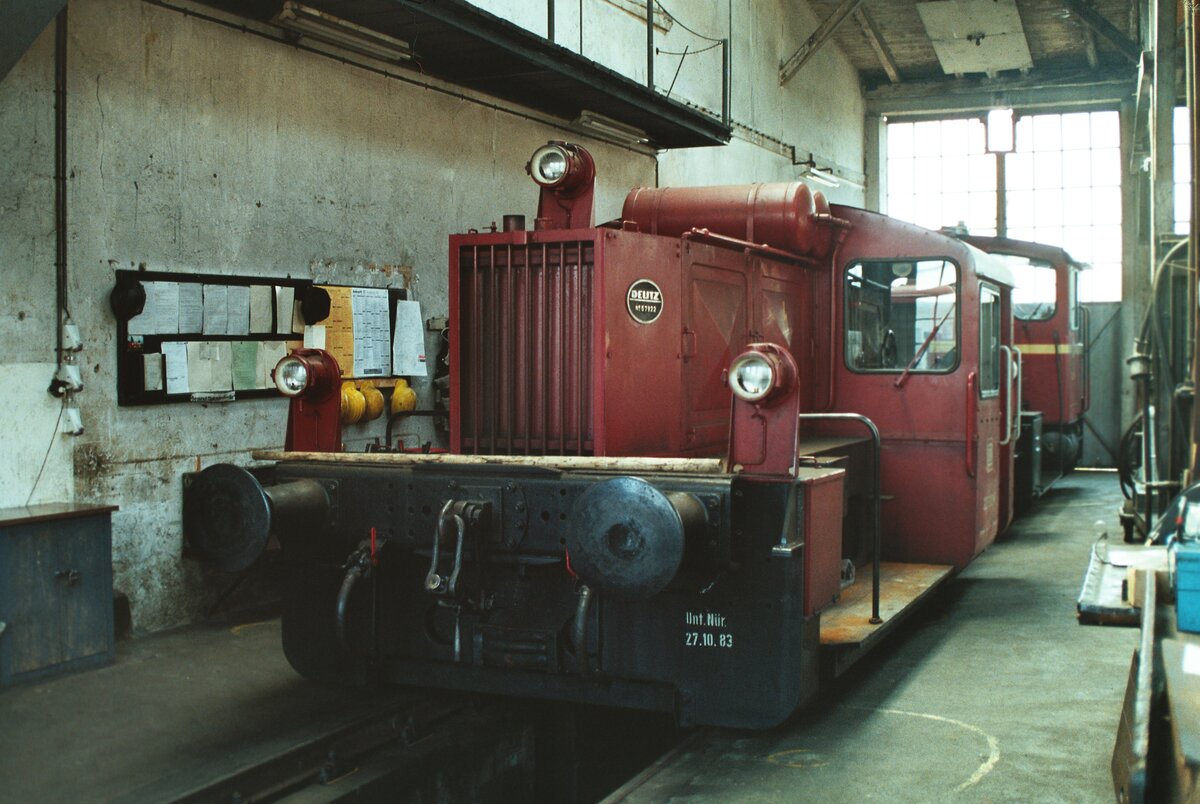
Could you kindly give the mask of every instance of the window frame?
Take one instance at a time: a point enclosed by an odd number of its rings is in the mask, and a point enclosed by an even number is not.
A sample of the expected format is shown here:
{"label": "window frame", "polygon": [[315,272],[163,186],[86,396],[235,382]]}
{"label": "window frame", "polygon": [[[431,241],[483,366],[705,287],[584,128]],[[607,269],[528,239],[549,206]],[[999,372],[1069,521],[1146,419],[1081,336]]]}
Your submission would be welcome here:
{"label": "window frame", "polygon": [[[1003,322],[1001,314],[1002,294],[999,285],[989,281],[981,280],[979,284],[978,306],[979,332],[978,355],[979,377],[978,389],[980,399],[990,399],[999,397],[1005,381],[1002,358],[1003,332]],[[985,336],[983,311],[985,295],[992,294],[995,298],[995,348],[994,352],[997,374],[995,389],[984,389],[984,362]]]}
{"label": "window frame", "polygon": [[848,324],[850,320],[850,295],[847,291],[850,271],[858,266],[876,264],[939,262],[948,264],[954,268],[954,343],[955,359],[953,364],[944,368],[928,369],[913,368],[906,373],[914,375],[932,375],[943,376],[953,374],[958,371],[962,363],[962,330],[963,270],[959,261],[949,256],[937,255],[922,256],[905,256],[866,258],[859,258],[842,265],[842,324],[840,331],[841,348],[844,367],[852,373],[866,376],[875,375],[897,375],[906,372],[905,366],[890,368],[862,368],[851,365],[847,342]]}

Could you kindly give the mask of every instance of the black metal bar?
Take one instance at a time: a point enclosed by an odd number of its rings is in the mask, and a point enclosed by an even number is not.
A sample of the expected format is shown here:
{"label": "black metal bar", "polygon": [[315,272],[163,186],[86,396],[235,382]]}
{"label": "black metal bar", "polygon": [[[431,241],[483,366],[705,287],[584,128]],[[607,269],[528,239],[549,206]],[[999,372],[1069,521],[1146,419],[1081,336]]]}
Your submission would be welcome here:
{"label": "black metal bar", "polygon": [[507,385],[505,396],[507,407],[507,426],[506,441],[508,454],[515,454],[515,410],[517,402],[517,391],[521,376],[517,370],[517,333],[516,268],[514,264],[514,252],[512,244],[506,246],[508,302],[507,309],[509,316],[505,328],[505,335],[508,342],[504,357],[507,370],[504,374]]}
{"label": "black metal bar", "polygon": [[584,342],[585,315],[587,298],[584,289],[584,244],[581,240],[578,245],[577,284],[576,290],[577,306],[576,312],[577,322],[577,342],[576,346],[577,362],[577,447],[576,454],[584,455],[584,421],[585,408],[584,385],[584,366],[591,363],[587,358],[589,353]]}
{"label": "black metal bar", "polygon": [[551,382],[549,370],[550,357],[549,318],[549,279],[550,275],[548,259],[549,251],[547,245],[543,244],[543,258],[541,288],[541,307],[539,318],[541,334],[542,352],[539,379],[541,389],[542,429],[542,455],[548,454],[549,410],[551,391]]}
{"label": "black metal bar", "polygon": [[481,417],[480,402],[482,398],[482,342],[482,338],[480,270],[479,262],[480,254],[479,246],[475,244],[472,248],[472,283],[471,296],[472,312],[471,323],[474,345],[471,374],[473,388],[471,404],[472,414],[472,444],[470,452],[478,454],[481,450],[480,444],[481,432]]}
{"label": "black metal bar", "polygon": [[555,0],[547,0],[547,38],[552,44],[555,39]]}
{"label": "black metal bar", "polygon": [[567,430],[566,419],[566,398],[569,385],[566,369],[566,310],[568,291],[566,284],[566,276],[568,257],[568,246],[564,243],[561,247],[561,259],[557,275],[558,279],[557,288],[558,293],[556,323],[556,336],[555,340],[558,345],[558,367],[555,375],[559,398],[558,441],[560,455],[565,455]]}
{"label": "black metal bar", "polygon": [[524,354],[525,358],[521,384],[525,394],[524,454],[532,454],[534,389],[536,377],[533,352],[535,319],[533,314],[532,295],[532,285],[534,277],[533,251],[526,247],[525,252],[525,260],[526,270],[524,278],[525,296],[524,300],[525,306],[524,332],[525,344]]}
{"label": "black metal bar", "polygon": [[55,20],[55,177],[56,295],[57,304],[55,325],[56,337],[56,361],[61,363],[63,359],[63,323],[68,307],[67,255],[68,251],[67,226],[67,56],[68,8],[64,5]]}
{"label": "black metal bar", "polygon": [[653,13],[655,0],[646,0],[647,55],[647,86],[652,92],[654,89],[654,36]]}
{"label": "black metal bar", "polygon": [[730,38],[722,39],[722,124],[726,126],[730,126],[731,114],[731,107],[730,88],[731,80],[730,47]]}
{"label": "black metal bar", "polygon": [[880,570],[881,536],[881,438],[878,428],[871,419],[858,413],[799,413],[800,420],[853,421],[861,423],[870,431],[874,449],[873,464],[873,519],[873,571],[872,616],[870,620],[872,624],[883,623],[880,614]]}

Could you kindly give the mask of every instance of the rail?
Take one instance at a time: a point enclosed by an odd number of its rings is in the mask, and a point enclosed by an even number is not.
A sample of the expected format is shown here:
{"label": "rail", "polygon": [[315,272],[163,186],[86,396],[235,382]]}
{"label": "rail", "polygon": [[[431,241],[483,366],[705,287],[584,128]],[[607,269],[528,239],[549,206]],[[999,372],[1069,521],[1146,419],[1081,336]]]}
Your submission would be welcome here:
{"label": "rail", "polygon": [[870,432],[873,444],[873,560],[872,613],[869,623],[878,624],[883,622],[880,616],[881,507],[881,438],[879,430],[872,420],[863,415],[855,413],[802,413],[797,415],[800,420],[853,421],[864,425]]}

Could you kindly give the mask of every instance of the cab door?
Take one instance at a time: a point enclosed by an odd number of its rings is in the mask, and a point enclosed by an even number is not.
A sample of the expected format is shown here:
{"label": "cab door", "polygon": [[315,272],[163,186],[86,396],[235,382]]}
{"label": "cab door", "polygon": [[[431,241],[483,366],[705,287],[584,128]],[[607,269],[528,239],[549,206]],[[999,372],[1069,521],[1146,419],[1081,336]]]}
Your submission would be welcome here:
{"label": "cab door", "polygon": [[989,282],[980,282],[978,310],[979,342],[979,361],[973,389],[968,388],[968,405],[974,404],[976,413],[968,418],[974,421],[975,434],[968,434],[968,448],[976,453],[968,458],[968,465],[974,464],[977,513],[976,551],[985,548],[1011,517],[1011,494],[1006,490],[1011,486],[1012,466],[1012,375],[1006,364],[1011,350],[1003,341],[1004,302],[1001,287]]}

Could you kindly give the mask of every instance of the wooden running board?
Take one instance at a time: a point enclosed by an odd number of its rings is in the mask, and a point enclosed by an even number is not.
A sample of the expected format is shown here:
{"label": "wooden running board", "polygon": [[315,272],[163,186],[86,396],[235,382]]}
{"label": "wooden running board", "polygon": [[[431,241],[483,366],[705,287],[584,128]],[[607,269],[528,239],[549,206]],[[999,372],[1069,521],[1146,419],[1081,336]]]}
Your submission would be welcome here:
{"label": "wooden running board", "polygon": [[880,577],[880,613],[883,623],[870,624],[872,601],[872,578],[870,564],[860,568],[855,583],[843,590],[839,602],[821,613],[820,639],[825,669],[833,676],[840,675],[913,611],[918,603],[951,577],[954,569],[951,565],[940,565],[882,562]]}

